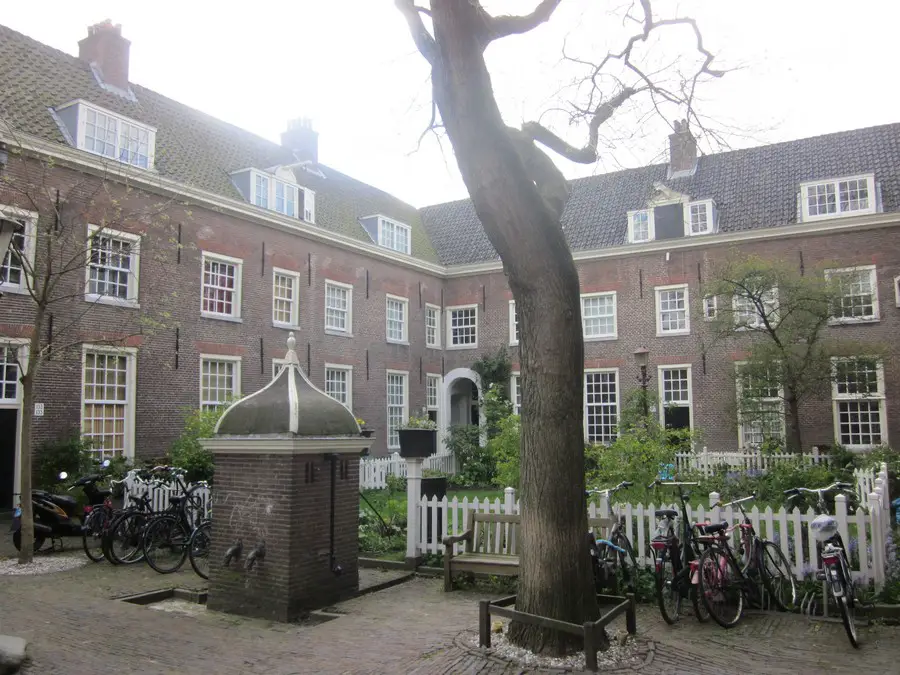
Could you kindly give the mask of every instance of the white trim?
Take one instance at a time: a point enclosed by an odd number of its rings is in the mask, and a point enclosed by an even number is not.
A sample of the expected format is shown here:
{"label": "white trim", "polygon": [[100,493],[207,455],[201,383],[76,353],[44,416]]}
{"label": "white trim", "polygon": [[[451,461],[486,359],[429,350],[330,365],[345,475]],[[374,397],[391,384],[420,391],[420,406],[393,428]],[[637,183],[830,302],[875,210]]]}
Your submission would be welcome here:
{"label": "white trim", "polygon": [[[385,307],[386,311],[385,318],[385,335],[387,343],[409,345],[409,319],[410,315],[409,308],[409,299],[406,297],[386,294]],[[401,304],[403,308],[403,316],[401,330],[401,339],[396,339],[389,337],[388,314],[388,303],[392,301],[397,302]]]}
{"label": "white trim", "polygon": [[[689,287],[686,282],[681,284],[676,284],[654,287],[655,305],[655,314],[656,336],[661,337],[675,335],[686,335],[690,334],[690,314]],[[685,329],[669,330],[663,331],[662,326],[660,300],[660,293],[664,291],[671,291],[674,290],[684,290],[684,295]]]}
{"label": "white trim", "polygon": [[[744,424],[741,418],[742,385],[741,374],[741,368],[747,365],[748,361],[734,361],[735,373],[735,379],[736,387],[735,391],[737,403],[737,421],[738,447],[741,449],[754,449],[754,446],[747,445],[744,440]],[[786,437],[786,429],[785,410],[784,391],[782,383],[778,381],[778,399],[770,397],[760,397],[759,400],[771,403],[777,401],[780,407],[781,435],[781,441],[785,443]]]}
{"label": "white trim", "polygon": [[[39,213],[12,206],[0,204],[0,218],[11,221],[24,221],[24,257],[32,271],[34,270],[37,233],[36,225],[39,217]],[[19,284],[13,284],[6,282],[0,282],[0,290],[4,293],[29,294],[27,277],[32,279],[31,285],[33,289],[33,277],[23,266],[22,277]],[[5,260],[6,250],[0,256],[0,265]]]}
{"label": "white trim", "polygon": [[391,375],[403,376],[403,395],[404,399],[401,425],[398,429],[409,420],[409,371],[386,369],[385,373],[386,415],[385,437],[387,447],[392,450],[399,449],[399,443],[396,445],[391,445],[390,432],[390,398],[388,392],[388,384]]}
{"label": "white trim", "polygon": [[900,274],[893,279],[895,299],[895,306],[900,308]]}
{"label": "white trim", "polygon": [[289,363],[289,360],[285,358],[274,358],[274,356],[271,360],[272,366],[272,380],[276,377],[281,368]]}
{"label": "white trim", "polygon": [[510,377],[510,399],[514,414],[521,416],[521,405],[517,403],[521,390],[520,383],[521,371],[512,371]]}
{"label": "white trim", "polygon": [[[442,413],[441,404],[442,398],[441,394],[443,378],[440,373],[432,373],[426,372],[425,379],[425,406],[426,412],[435,411],[435,422],[438,428],[441,428],[442,418]],[[428,385],[429,381],[435,381],[435,388],[436,406],[429,406],[428,397]],[[438,454],[442,454],[439,448]]]}
{"label": "white trim", "polygon": [[[276,327],[296,330],[300,330],[300,320],[299,316],[300,310],[299,304],[300,286],[300,274],[297,272],[273,266],[272,271],[272,325]],[[275,277],[279,275],[289,277],[292,281],[292,294],[291,321],[288,323],[280,322],[275,319]]]}
{"label": "white trim", "polygon": [[[84,299],[89,302],[134,308],[139,308],[139,288],[141,235],[112,229],[88,223],[87,231]],[[131,247],[129,256],[130,264],[127,289],[127,297],[123,299],[117,297],[90,292],[90,278],[92,254],[92,239],[97,234],[130,243]]]}
{"label": "white trim", "polygon": [[[717,215],[717,211],[715,207],[715,202],[711,199],[686,202],[684,205],[684,213],[683,217],[684,229],[684,236],[689,237],[713,234],[718,230]],[[702,231],[693,232],[692,215],[692,207],[701,206],[705,207],[706,215],[706,229]]]}
{"label": "white trim", "polygon": [[347,376],[346,380],[347,388],[347,400],[344,404],[352,413],[353,407],[353,366],[350,365],[326,362],[324,365],[323,380],[323,391],[330,396],[327,392],[328,382],[328,370],[335,370],[345,372]]}
{"label": "white trim", "polygon": [[363,437],[356,435],[345,437],[296,437],[291,434],[282,437],[262,438],[255,438],[250,441],[244,436],[235,437],[219,436],[199,440],[203,448],[217,453],[257,455],[261,454],[288,455],[320,455],[324,453],[335,452],[347,453],[355,455],[371,447],[374,437]]}
{"label": "white trim", "polygon": [[[445,309],[446,341],[445,348],[449,350],[478,349],[479,336],[479,305],[475,303],[462,305],[448,306]],[[467,344],[454,345],[452,338],[452,313],[455,311],[473,309],[475,310],[475,343]]]}
{"label": "white trim", "polygon": [[[708,322],[713,321],[718,317],[718,295],[705,295],[703,298],[703,319]],[[711,305],[712,313],[709,312],[710,306]],[[710,299],[713,302],[709,303]]]}
{"label": "white trim", "polygon": [[[377,245],[407,255],[411,255],[411,226],[391,218],[379,215],[377,217],[377,234],[376,241]],[[383,230],[383,226],[387,223],[397,229],[401,229],[406,231],[406,250],[401,250],[388,245],[384,243]]]}
{"label": "white trim", "polygon": [[508,323],[509,329],[509,346],[515,346],[519,344],[519,336],[516,306],[516,300],[509,300],[509,307]]}
{"label": "white trim", "polygon": [[[441,349],[442,339],[442,314],[441,307],[430,303],[426,303],[424,316],[425,320],[425,344],[427,348],[434,349]],[[433,311],[435,318],[435,341],[429,344],[428,340],[427,319],[429,311]]]}
{"label": "white trim", "polygon": [[126,373],[127,381],[126,385],[125,422],[126,426],[124,455],[129,458],[135,458],[135,427],[137,388],[136,376],[137,370],[137,348],[131,347],[117,347],[82,343],[81,376],[80,410],[79,417],[82,434],[84,429],[84,411],[85,403],[84,390],[85,386],[84,377],[87,353],[90,352],[117,355],[124,355],[126,359]]}
{"label": "white trim", "polygon": [[[323,317],[325,333],[331,335],[345,336],[352,337],[353,311],[353,285],[325,278],[323,299],[324,313]],[[328,326],[328,319],[327,292],[329,286],[347,291],[346,327],[343,329]]]}
{"label": "white trim", "polygon": [[[731,299],[732,309],[732,317],[734,324],[734,329],[737,332],[748,331],[762,331],[766,330],[763,318],[760,314],[754,300],[744,295],[737,294],[733,294]],[[771,307],[770,313],[775,320],[776,326],[780,320],[778,314],[779,305],[778,307],[779,296],[777,287],[773,287],[766,292],[772,295],[767,303],[766,298],[761,298],[764,306],[764,308]],[[744,300],[751,304],[750,309],[752,313],[752,322],[740,323],[741,315],[741,311],[738,306],[738,302]]]}
{"label": "white trim", "polygon": [[[71,135],[72,129],[67,128],[76,144],[77,149],[102,158],[107,161],[114,161],[132,167],[138,171],[155,172],[155,144],[157,128],[79,98],[57,107],[53,109],[56,114],[66,108],[77,105],[77,112],[75,133]],[[112,157],[95,152],[86,147],[86,119],[88,110],[115,119],[117,123],[115,136],[114,153]],[[147,168],[120,159],[121,143],[121,127],[122,123],[147,132]]]}
{"label": "white trim", "polygon": [[[865,450],[882,445],[886,446],[889,444],[885,381],[884,374],[884,360],[878,357],[860,355],[849,357],[831,357],[832,379],[832,405],[834,438],[836,442],[854,450]],[[839,404],[843,402],[853,402],[872,401],[878,402],[879,408],[880,443],[876,444],[845,444],[841,442]],[[842,362],[850,362],[859,359],[875,361],[877,388],[877,393],[861,394],[842,394],[838,392],[837,371],[837,363]]]}
{"label": "white trim", "polygon": [[[581,293],[580,299],[582,318],[582,332],[584,341],[603,341],[614,340],[618,338],[617,296],[617,291],[603,291],[605,292]],[[613,320],[613,332],[610,334],[603,334],[595,336],[588,336],[586,332],[586,321],[584,300],[604,296],[612,296]]]}
{"label": "white trim", "polygon": [[621,382],[619,368],[615,367],[612,368],[583,368],[583,429],[585,442],[598,443],[602,443],[605,441],[589,441],[588,406],[587,376],[590,374],[615,373],[615,396],[616,420],[615,424],[616,428],[615,438],[619,438],[619,424],[621,416]]}
{"label": "white trim", "polygon": [[661,425],[665,426],[665,413],[666,403],[664,397],[664,387],[663,372],[667,370],[687,369],[688,396],[689,420],[689,429],[694,430],[692,364],[666,364],[657,366],[658,395],[659,399],[659,420]]}
{"label": "white trim", "polygon": [[[874,173],[866,173],[804,182],[800,184],[801,217],[803,222],[830,220],[837,218],[843,218],[868,214],[875,214],[877,210],[877,197]],[[844,182],[863,179],[867,181],[868,203],[867,208],[845,212],[841,212],[839,183]],[[811,215],[809,211],[809,205],[808,194],[811,187],[830,184],[834,189],[835,213],[831,213]]]}
{"label": "white trim", "polygon": [[832,277],[843,274],[866,271],[870,272],[870,281],[872,289],[872,303],[873,315],[869,317],[829,317],[829,325],[840,325],[878,322],[880,319],[880,314],[878,292],[878,281],[876,265],[863,265],[851,267],[830,269],[824,270],[824,275],[827,282],[831,282]]}
{"label": "white trim", "polygon": [[[654,209],[651,207],[646,209],[633,210],[627,212],[627,243],[637,245],[645,244],[655,240],[655,228]],[[634,234],[634,216],[645,212],[648,216],[648,239],[645,240],[635,241]]]}
{"label": "white trim", "polygon": [[[234,171],[229,174],[235,187],[234,177],[246,173],[249,179],[249,193],[244,196],[248,205],[278,214],[287,218],[300,220],[311,224],[315,224],[315,192],[297,183],[296,178],[291,169],[280,165],[274,171],[270,171],[253,167],[249,167]],[[277,192],[278,182],[294,189],[294,205],[291,213],[287,213],[277,210]],[[265,178],[267,182],[266,189],[266,206],[256,204],[257,193],[256,188],[257,176]],[[300,201],[301,193],[303,193],[303,213],[301,213]],[[290,178],[285,178],[281,169],[287,169]]]}
{"label": "white trim", "polygon": [[198,357],[199,391],[199,407],[202,409],[205,404],[203,393],[203,365],[204,361],[214,361],[231,362],[235,364],[233,371],[233,378],[231,398],[236,399],[241,397],[241,380],[242,358],[241,356],[202,353]]}
{"label": "white trim", "polygon": [[[241,321],[242,279],[242,272],[243,260],[209,251],[201,250],[201,272],[200,299],[201,303],[200,312],[201,317],[234,321]],[[208,311],[203,309],[204,295],[203,291],[205,283],[205,266],[207,260],[235,265],[235,281],[234,296],[232,302],[232,314],[227,314]]]}

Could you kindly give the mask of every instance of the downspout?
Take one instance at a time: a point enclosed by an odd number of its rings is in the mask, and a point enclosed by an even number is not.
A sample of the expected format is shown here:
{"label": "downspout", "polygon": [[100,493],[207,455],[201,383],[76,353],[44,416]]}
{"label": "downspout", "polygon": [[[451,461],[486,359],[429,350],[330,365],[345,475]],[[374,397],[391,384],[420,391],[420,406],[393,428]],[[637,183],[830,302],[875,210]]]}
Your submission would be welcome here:
{"label": "downspout", "polygon": [[340,456],[333,452],[329,457],[331,461],[330,509],[330,555],[329,557],[331,570],[334,575],[340,576],[343,571],[341,566],[337,563],[335,553],[335,513],[336,491],[336,463]]}

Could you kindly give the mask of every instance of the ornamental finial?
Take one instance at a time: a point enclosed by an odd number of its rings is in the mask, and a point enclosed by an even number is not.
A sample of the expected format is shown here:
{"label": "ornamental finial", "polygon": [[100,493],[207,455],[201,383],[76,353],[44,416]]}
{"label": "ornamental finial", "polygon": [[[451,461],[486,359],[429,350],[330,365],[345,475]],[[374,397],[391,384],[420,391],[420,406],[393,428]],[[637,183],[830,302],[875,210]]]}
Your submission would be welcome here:
{"label": "ornamental finial", "polygon": [[287,341],[287,352],[284,360],[289,364],[299,365],[299,360],[295,350],[296,344],[296,340],[293,332],[290,332]]}

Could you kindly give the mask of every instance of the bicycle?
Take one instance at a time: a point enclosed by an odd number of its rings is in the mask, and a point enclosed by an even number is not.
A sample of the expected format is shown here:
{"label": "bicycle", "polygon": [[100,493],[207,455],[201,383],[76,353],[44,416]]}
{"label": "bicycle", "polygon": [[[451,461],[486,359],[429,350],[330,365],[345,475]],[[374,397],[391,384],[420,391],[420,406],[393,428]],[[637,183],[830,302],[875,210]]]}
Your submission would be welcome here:
{"label": "bicycle", "polygon": [[656,595],[661,614],[666,623],[673,625],[679,620],[683,601],[686,597],[690,599],[696,619],[701,622],[708,621],[708,613],[699,599],[696,584],[696,564],[700,554],[701,534],[713,534],[725,528],[726,524],[691,524],[687,512],[687,503],[691,495],[682,488],[700,486],[695,482],[675,482],[657,479],[647,489],[664,486],[677,487],[681,513],[675,509],[657,509],[654,516],[658,519],[656,532],[650,544],[654,557]]}
{"label": "bicycle", "polygon": [[[764,607],[764,596],[760,587],[765,589],[780,610],[787,611],[793,607],[796,601],[796,587],[788,560],[777,544],[760,538],[743,508],[743,504],[756,498],[756,494],[724,504],[716,504],[722,507],[738,506],[743,516],[743,521],[735,528],[729,527],[728,522],[723,522],[701,555],[698,564],[698,587],[703,603],[713,620],[724,628],[731,628],[739,622],[743,615],[745,597],[759,607]],[[730,544],[728,534],[739,528],[741,534],[738,557]],[[790,600],[786,603],[783,594],[785,580],[790,588]]]}
{"label": "bicycle", "polygon": [[[82,542],[85,553],[92,562],[100,562],[105,558],[104,549],[104,540],[108,535],[113,520],[121,512],[113,507],[111,496],[112,489],[99,491],[97,495],[102,497],[103,502],[85,507],[86,514],[82,530]],[[111,488],[125,483],[128,478],[134,476],[134,470],[130,470],[123,480],[110,480],[109,483]],[[104,466],[108,466],[108,459]]]}
{"label": "bicycle", "polygon": [[837,521],[828,511],[825,494],[829,492],[840,492],[856,497],[851,484],[843,482],[836,482],[826,487],[817,489],[798,487],[784,491],[789,501],[802,497],[803,493],[816,494],[815,512],[818,514],[809,526],[816,540],[817,560],[821,560],[822,568],[817,570],[816,579],[827,582],[826,586],[839,609],[844,627],[851,644],[855,649],[860,647],[855,621],[857,598],[856,590],[844,544],[838,529]]}
{"label": "bicycle", "polygon": [[188,545],[188,559],[195,573],[203,579],[209,580],[209,554],[211,539],[211,520],[207,519],[202,522],[194,531],[191,536]]}
{"label": "bicycle", "polygon": [[[148,564],[156,571],[162,574],[174,573],[181,568],[188,556],[191,537],[200,524],[200,516],[199,511],[192,519],[189,510],[201,507],[200,499],[193,496],[197,489],[209,486],[204,480],[188,487],[184,480],[184,470],[172,467],[168,467],[177,487],[183,491],[182,495],[169,497],[169,509],[151,518],[143,532],[142,541],[144,557]],[[167,490],[172,489],[164,486]]]}
{"label": "bicycle", "polygon": [[[626,534],[626,518],[624,514],[616,513],[614,524],[606,539],[598,537],[594,534],[590,535],[590,547],[596,592],[601,593],[608,587],[612,587],[613,593],[618,593],[618,573],[621,572],[627,592],[634,593],[637,573],[637,564],[632,545]],[[587,495],[598,495],[608,499],[617,492],[633,485],[631,481],[623,481],[617,486],[603,490],[587,490]]]}
{"label": "bicycle", "polygon": [[[143,560],[142,539],[143,530],[153,513],[152,508],[152,502],[149,494],[145,493],[140,495],[128,495],[129,504],[123,509],[115,514],[102,540],[103,554],[112,565],[133,564]],[[138,485],[153,486],[157,481],[145,480],[151,475],[149,471],[135,471],[131,477]]]}

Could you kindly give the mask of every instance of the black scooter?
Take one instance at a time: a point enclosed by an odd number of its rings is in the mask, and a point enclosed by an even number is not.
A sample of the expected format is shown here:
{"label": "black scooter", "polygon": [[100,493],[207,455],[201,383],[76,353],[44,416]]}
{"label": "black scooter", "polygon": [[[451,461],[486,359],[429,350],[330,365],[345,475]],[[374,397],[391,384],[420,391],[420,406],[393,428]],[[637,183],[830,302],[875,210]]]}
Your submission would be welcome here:
{"label": "black scooter", "polygon": [[[79,509],[77,500],[73,496],[54,494],[41,490],[31,490],[34,527],[34,552],[40,550],[48,537],[54,549],[58,543],[60,551],[63,547],[62,536],[81,536],[84,516],[92,507],[86,505],[83,509]],[[99,505],[111,494],[111,490],[99,488],[96,484],[104,478],[103,474],[98,473],[82,477],[71,486],[68,491],[81,487],[86,497],[88,505]],[[16,506],[10,530],[16,550],[21,549],[21,506]],[[69,475],[62,471],[59,475],[60,480],[65,480]],[[101,464],[104,468],[110,465],[108,459]]]}

